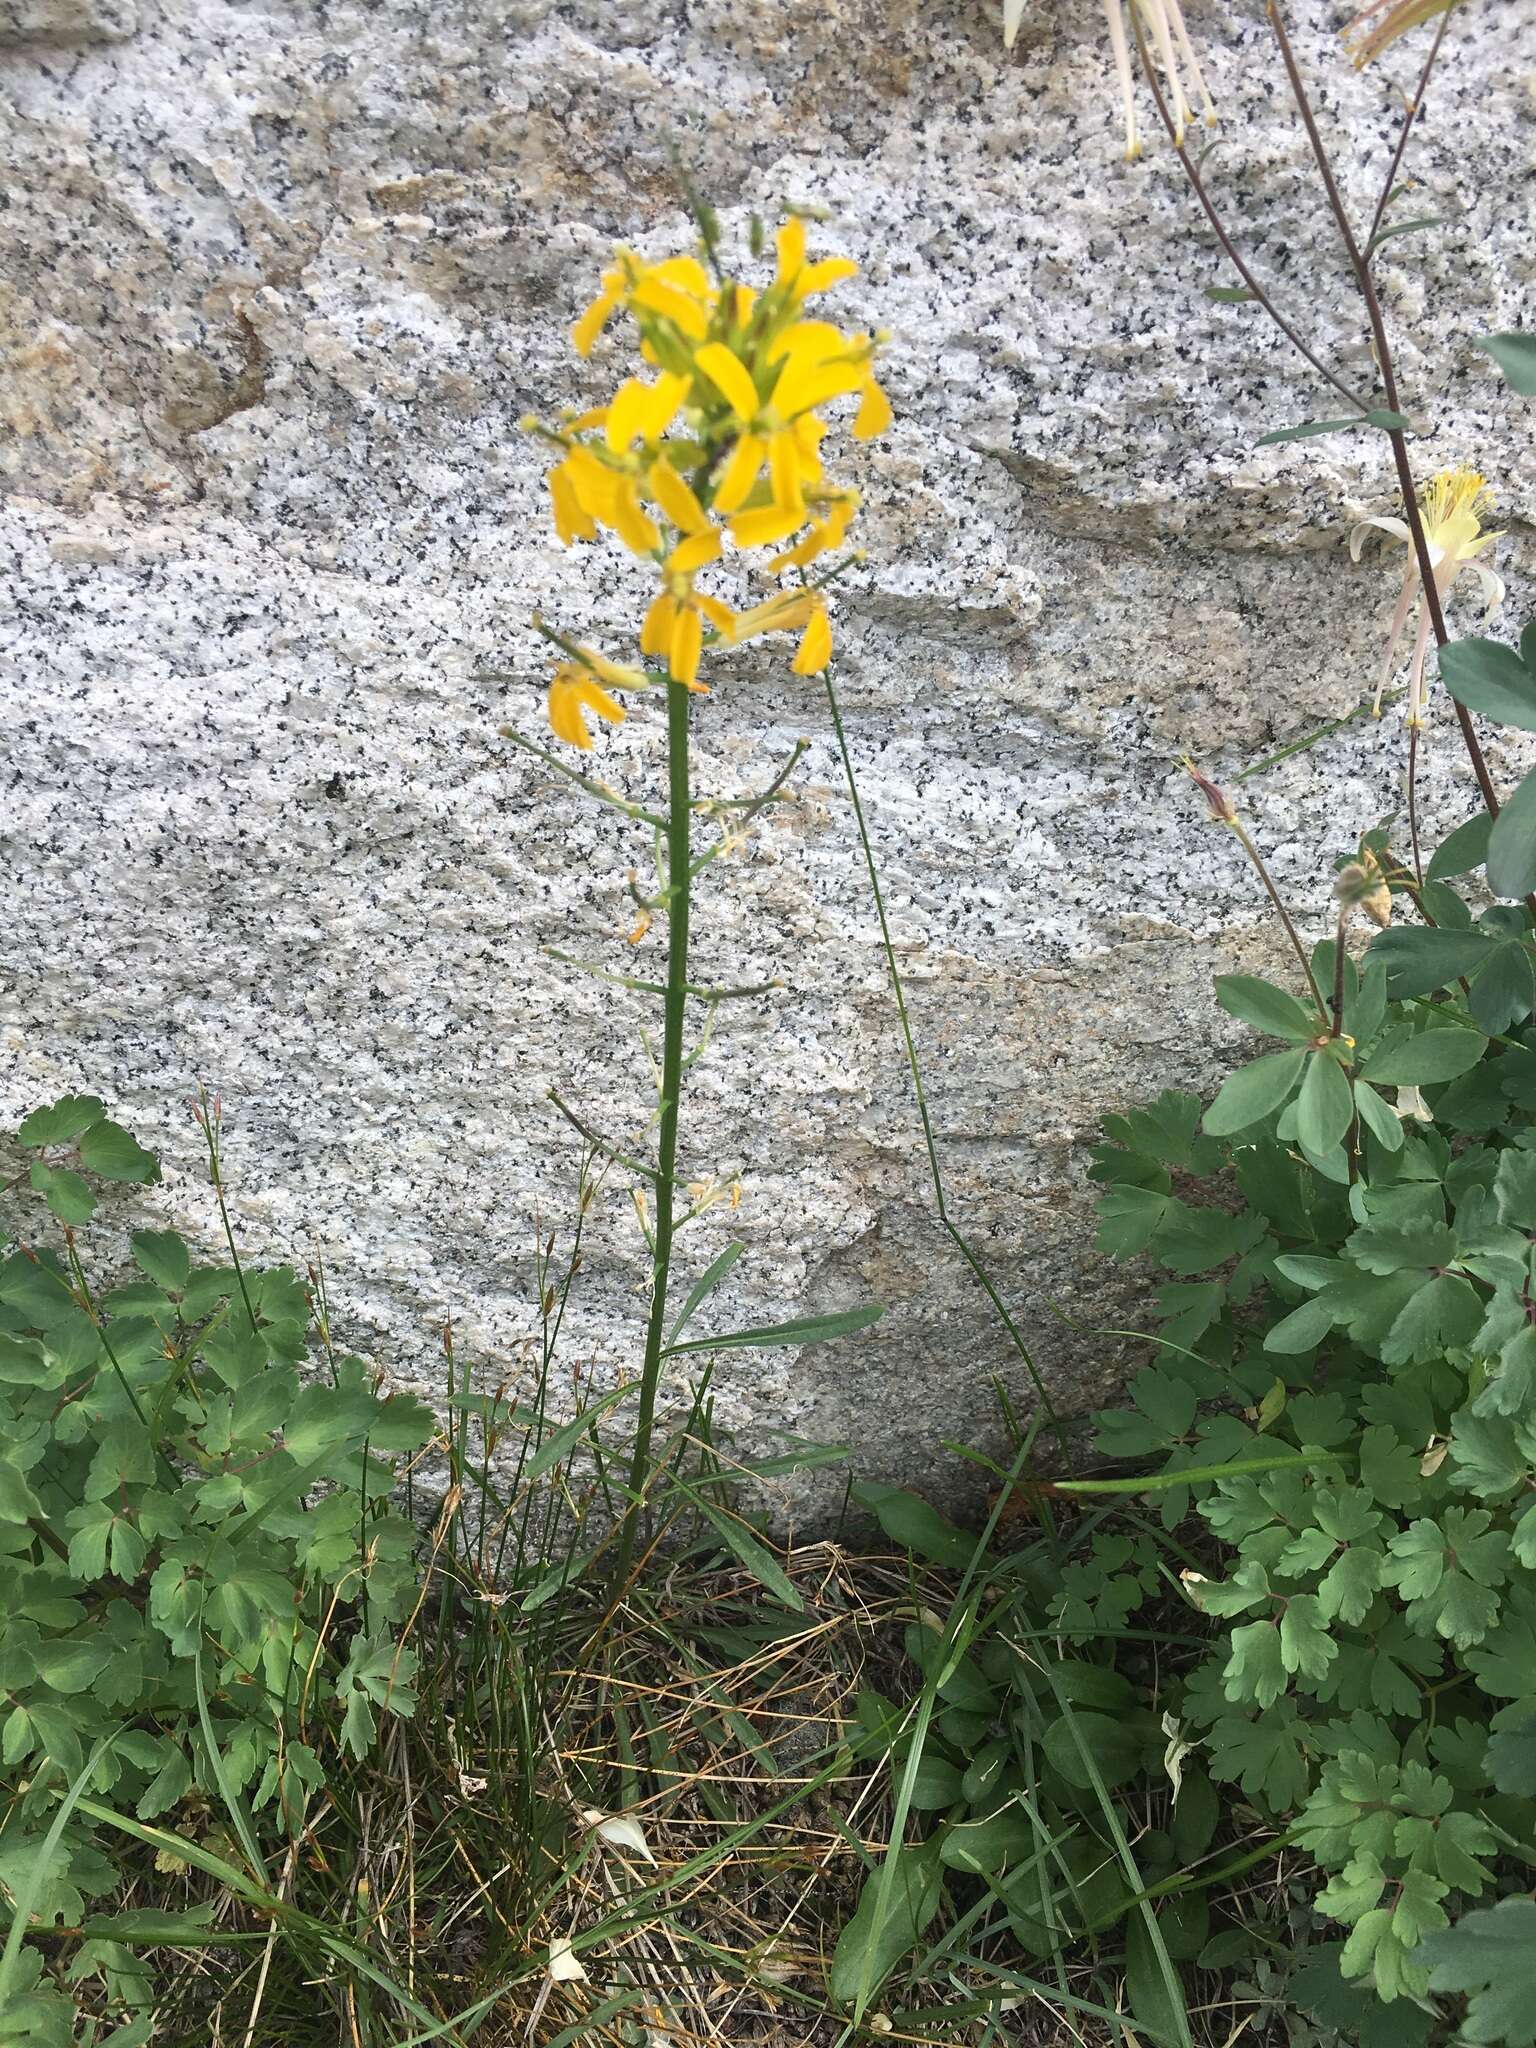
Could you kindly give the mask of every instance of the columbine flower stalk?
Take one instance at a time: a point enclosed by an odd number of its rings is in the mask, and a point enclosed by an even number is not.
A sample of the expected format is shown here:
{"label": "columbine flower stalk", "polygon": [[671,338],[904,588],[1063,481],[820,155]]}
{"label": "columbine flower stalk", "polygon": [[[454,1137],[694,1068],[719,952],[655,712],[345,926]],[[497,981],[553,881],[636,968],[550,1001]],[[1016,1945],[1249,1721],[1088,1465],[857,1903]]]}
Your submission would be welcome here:
{"label": "columbine flower stalk", "polygon": [[[548,717],[556,738],[580,750],[593,746],[588,717],[616,726],[627,714],[621,695],[658,685],[666,695],[668,761],[658,894],[643,899],[631,941],[643,939],[654,912],[666,918],[667,955],[654,1166],[644,1166],[652,1200],[635,1197],[654,1262],[627,1512],[620,1548],[620,1576],[627,1569],[647,1480],[658,1387],[666,1353],[668,1287],[676,1228],[721,1201],[738,1201],[738,1183],[684,1182],[678,1171],[679,1112],[685,1073],[703,1049],[718,1002],[733,991],[699,990],[687,978],[693,883],[702,866],[739,837],[739,824],[699,856],[691,847],[691,814],[718,808],[692,791],[689,753],[690,711],[709,653],[780,632],[799,636],[790,668],[800,676],[819,676],[832,658],[832,630],[824,589],[806,573],[823,555],[841,548],[859,506],[859,493],[829,477],[821,456],[829,406],[853,398],[852,435],[866,441],[886,431],[893,413],[873,371],[880,337],[844,330],[808,311],[809,303],[854,274],[857,266],[840,257],[809,258],[805,222],[792,216],[777,230],[775,275],[761,288],[720,275],[713,225],[702,213],[703,250],[652,263],[622,248],[570,337],[579,355],[589,356],[612,321],[626,313],[635,324],[641,370],[624,378],[607,404],[547,427],[527,422],[560,452],[547,480],[556,532],[566,544],[595,540],[604,529],[655,570],[655,589],[636,634],[641,667],[551,633],[564,656],[549,686]],[[797,581],[740,610],[699,579],[765,550],[768,574]],[[707,1002],[705,1023],[691,1052],[684,1047],[689,1000]],[[680,1190],[693,1208],[674,1213]]]}
{"label": "columbine flower stalk", "polygon": [[[1482,587],[1486,617],[1491,617],[1505,595],[1503,580],[1478,558],[1502,536],[1502,530],[1484,531],[1480,517],[1489,497],[1485,478],[1468,468],[1441,471],[1421,488],[1417,496],[1437,594],[1442,604],[1462,570],[1470,568]],[[1422,590],[1409,524],[1396,517],[1371,517],[1356,524],[1350,538],[1351,557],[1358,562],[1367,533],[1373,529],[1385,532],[1407,545],[1409,553],[1381,667],[1376,680],[1372,711],[1379,717],[1383,693],[1397,663],[1399,646],[1413,603]],[[1421,730],[1425,723],[1424,667],[1431,627],[1429,608],[1422,604],[1410,666],[1406,724]]]}
{"label": "columbine flower stalk", "polygon": [[[1124,7],[1134,7],[1140,25],[1155,50],[1164,77],[1179,146],[1194,116],[1185,89],[1186,78],[1208,125],[1215,122],[1215,110],[1186,27],[1180,0],[1105,0],[1106,19],[1125,123],[1127,160],[1136,158],[1143,152],[1138,127],[1133,74]],[[1023,15],[1025,0],[1004,0],[1003,23],[1005,48],[1013,47]]]}

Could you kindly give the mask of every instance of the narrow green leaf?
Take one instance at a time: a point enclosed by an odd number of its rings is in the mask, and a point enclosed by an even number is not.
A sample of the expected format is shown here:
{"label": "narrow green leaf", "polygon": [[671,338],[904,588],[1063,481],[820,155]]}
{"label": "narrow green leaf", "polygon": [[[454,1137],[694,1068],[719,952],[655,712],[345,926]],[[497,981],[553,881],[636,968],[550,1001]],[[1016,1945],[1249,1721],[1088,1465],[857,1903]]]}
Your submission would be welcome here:
{"label": "narrow green leaf", "polygon": [[743,1567],[776,1599],[794,1612],[804,1612],[804,1601],[776,1557],[741,1521],[674,1476],[672,1484],[691,1500]]}
{"label": "narrow green leaf", "polygon": [[957,1569],[965,1569],[977,1551],[976,1539],[964,1534],[924,1500],[906,1490],[877,1482],[855,1482],[851,1492],[854,1500],[874,1514],[885,1534],[904,1548],[929,1561]]}
{"label": "narrow green leaf", "polygon": [[672,1327],[667,1340],[669,1344],[674,1342],[695,1311],[719,1285],[735,1265],[745,1249],[744,1244],[738,1241],[727,1246],[694,1285]]}
{"label": "narrow green leaf", "polygon": [[1246,287],[1208,286],[1204,288],[1204,295],[1213,302],[1225,304],[1235,304],[1253,301],[1256,295]]}
{"label": "narrow green leaf", "polygon": [[748,1329],[666,1346],[666,1356],[725,1349],[791,1347],[834,1340],[870,1326],[885,1312],[879,1304],[855,1309],[793,1320],[779,1325]]}
{"label": "narrow green leaf", "polygon": [[1065,1480],[1055,1482],[1056,1491],[1071,1493],[1121,1495],[1157,1492],[1172,1487],[1220,1479],[1224,1477],[1291,1467],[1315,1467],[1319,1461],[1316,1455],[1287,1451],[1218,1463],[1183,1467],[1156,1474],[1145,1474],[1121,1479]]}

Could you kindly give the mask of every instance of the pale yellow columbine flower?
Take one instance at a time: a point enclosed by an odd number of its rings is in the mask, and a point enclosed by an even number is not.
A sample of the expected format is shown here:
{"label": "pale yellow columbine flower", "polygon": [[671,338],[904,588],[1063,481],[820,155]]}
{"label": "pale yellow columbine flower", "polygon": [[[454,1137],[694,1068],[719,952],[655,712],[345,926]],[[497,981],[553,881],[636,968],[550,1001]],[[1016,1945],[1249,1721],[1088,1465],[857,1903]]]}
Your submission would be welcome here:
{"label": "pale yellow columbine flower", "polygon": [[[1505,585],[1491,568],[1476,559],[1502,537],[1502,530],[1483,531],[1480,515],[1489,494],[1485,478],[1470,469],[1459,467],[1440,472],[1422,486],[1418,497],[1437,591],[1442,603],[1462,570],[1470,568],[1481,584],[1487,619],[1504,599]],[[1409,525],[1397,517],[1372,517],[1357,523],[1350,536],[1351,556],[1358,562],[1368,530],[1381,530],[1406,544],[1409,552],[1384,658],[1376,682],[1372,710],[1379,717],[1383,693],[1396,665],[1399,644],[1415,597],[1420,594],[1420,578]],[[1418,727],[1424,726],[1424,668],[1431,624],[1427,606],[1421,606],[1410,670],[1407,724]]]}
{"label": "pale yellow columbine flower", "polygon": [[[1106,19],[1125,121],[1127,160],[1141,155],[1130,47],[1124,10],[1127,5],[1137,10],[1137,17],[1156,55],[1178,142],[1181,146],[1194,114],[1185,90],[1185,78],[1201,105],[1206,125],[1215,124],[1215,110],[1183,18],[1181,0],[1105,0]],[[1013,47],[1024,11],[1024,0],[1004,0],[1003,15],[1004,44]]]}
{"label": "pale yellow columbine flower", "polygon": [[[1362,68],[1403,35],[1425,22],[1449,11],[1460,0],[1372,0],[1342,31],[1356,67]],[[1376,16],[1383,17],[1371,25]]]}

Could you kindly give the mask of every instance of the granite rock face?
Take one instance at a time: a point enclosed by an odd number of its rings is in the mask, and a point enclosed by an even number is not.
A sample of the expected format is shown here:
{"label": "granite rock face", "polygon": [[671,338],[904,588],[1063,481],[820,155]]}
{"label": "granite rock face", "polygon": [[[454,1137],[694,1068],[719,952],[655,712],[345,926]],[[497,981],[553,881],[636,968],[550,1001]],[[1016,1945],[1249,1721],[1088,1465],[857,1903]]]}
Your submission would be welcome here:
{"label": "granite rock face", "polygon": [[[1099,0],[1038,0],[1006,58],[994,0],[495,0],[259,7],[117,0],[15,0],[0,12],[5,169],[0,344],[5,775],[4,1116],[89,1085],[169,1157],[154,1214],[208,1231],[185,1097],[199,1078],[223,1090],[237,1208],[257,1244],[327,1261],[338,1324],[408,1385],[438,1385],[437,1325],[450,1313],[487,1384],[530,1370],[535,1231],[569,1232],[578,1141],[545,1099],[553,1084],[615,1138],[644,1123],[644,1000],[550,960],[547,948],[649,974],[655,947],[626,950],[627,876],[648,845],[496,736],[504,722],[537,732],[546,650],[527,625],[536,610],[589,637],[622,632],[640,583],[611,549],[561,550],[547,526],[539,455],[515,422],[599,395],[618,373],[615,347],[577,364],[564,336],[615,239],[658,253],[686,239],[666,150],[675,143],[733,231],[787,201],[827,207],[824,241],[862,264],[838,315],[888,329],[896,430],[857,462],[869,559],[837,599],[842,703],[890,903],[953,1209],[994,1267],[1057,1400],[1080,1407],[1113,1384],[1136,1288],[1095,1256],[1081,1149],[1102,1114],[1171,1085],[1208,1087],[1242,1040],[1208,994],[1213,970],[1282,964],[1252,885],[1175,765],[1184,747],[1226,777],[1354,709],[1373,676],[1401,558],[1344,546],[1353,519],[1396,509],[1387,445],[1368,433],[1258,449],[1264,430],[1341,409],[1251,306],[1212,303],[1204,288],[1231,281],[1166,149],[1123,165]],[[946,1489],[939,1440],[993,1432],[995,1374],[1027,1411],[1032,1389],[937,1225],[874,919],[822,698],[761,648],[724,669],[698,720],[701,773],[725,795],[758,786],[801,734],[812,741],[788,803],[708,879],[698,918],[701,975],[785,987],[727,1010],[695,1083],[689,1176],[744,1179],[740,1213],[712,1212],[684,1242],[695,1271],[735,1233],[748,1245],[714,1327],[881,1298],[880,1329],[838,1349],[723,1357],[717,1412],[751,1444],[775,1427],[853,1443],[862,1470]],[[1378,268],[1421,469],[1470,460],[1494,480],[1513,618],[1531,601],[1532,420],[1472,341],[1530,318],[1536,13],[1530,0],[1469,0],[1413,148],[1411,213],[1445,223],[1386,244]],[[1207,174],[1259,265],[1348,382],[1368,378],[1364,333],[1256,0],[1190,7],[1225,119]],[[1320,928],[1332,856],[1400,801],[1402,732],[1361,720],[1246,782],[1243,801],[1305,925]],[[1325,0],[1298,0],[1296,35],[1357,211],[1369,213],[1420,52],[1409,44],[1363,78],[1341,61]],[[620,1174],[597,1202],[560,1372],[633,1364],[646,1265]],[[656,787],[661,721],[640,703],[598,771],[640,797]],[[1471,780],[1443,718],[1425,772],[1430,837],[1474,808]]]}

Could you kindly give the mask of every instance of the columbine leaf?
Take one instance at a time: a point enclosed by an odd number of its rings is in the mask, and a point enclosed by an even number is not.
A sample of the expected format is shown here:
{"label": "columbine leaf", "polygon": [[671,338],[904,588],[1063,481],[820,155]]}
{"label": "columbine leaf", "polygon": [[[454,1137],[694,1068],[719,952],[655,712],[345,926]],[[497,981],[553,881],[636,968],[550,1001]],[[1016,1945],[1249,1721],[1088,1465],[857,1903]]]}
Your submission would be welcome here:
{"label": "columbine leaf", "polygon": [[1370,946],[1369,960],[1385,964],[1389,997],[1396,999],[1427,995],[1484,965],[1495,942],[1478,930],[1457,931],[1440,928],[1400,926],[1379,933]]}
{"label": "columbine leaf", "polygon": [[1487,872],[1489,886],[1498,897],[1521,898],[1536,888],[1536,773],[1528,774],[1504,804],[1490,836]]}
{"label": "columbine leaf", "polygon": [[1434,1990],[1469,1993],[1470,2001],[1461,2036],[1471,2044],[1505,2044],[1505,2048],[1530,2048],[1536,2041],[1536,1899],[1506,1898],[1491,1908],[1466,1913],[1452,1928],[1427,1933],[1421,1946],[1421,1959],[1431,1971],[1430,1985]]}
{"label": "columbine leaf", "polygon": [[1324,1156],[1341,1143],[1353,1120],[1353,1104],[1349,1084],[1338,1062],[1327,1053],[1319,1051],[1309,1055],[1307,1070],[1296,1105],[1297,1135],[1299,1142],[1311,1153]]}
{"label": "columbine leaf", "polygon": [[105,1117],[105,1104],[94,1095],[66,1095],[47,1107],[34,1110],[23,1121],[17,1132],[17,1142],[28,1147],[46,1147],[72,1143],[81,1133]]}
{"label": "columbine leaf", "polygon": [[1440,674],[1454,697],[1460,702],[1502,724],[1536,732],[1536,681],[1515,650],[1488,638],[1468,638],[1450,642],[1440,653]]}
{"label": "columbine leaf", "polygon": [[1304,1044],[1317,1034],[1321,1024],[1317,1014],[1288,992],[1260,978],[1246,975],[1222,975],[1216,977],[1214,985],[1218,1001],[1223,1009],[1260,1032]]}
{"label": "columbine leaf", "polygon": [[1288,1100],[1301,1077],[1307,1054],[1301,1049],[1268,1054],[1236,1070],[1226,1080],[1203,1117],[1203,1128],[1212,1136],[1227,1136],[1242,1131],[1271,1114]]}
{"label": "columbine leaf", "polygon": [[1522,396],[1536,397],[1536,334],[1513,330],[1482,337],[1474,344],[1494,359],[1511,387]]}
{"label": "columbine leaf", "polygon": [[1473,872],[1484,865],[1493,821],[1487,811],[1481,811],[1449,834],[1436,850],[1426,868],[1426,880],[1432,882]]}
{"label": "columbine leaf", "polygon": [[160,1170],[157,1157],[141,1146],[123,1126],[104,1118],[87,1129],[80,1138],[78,1150],[82,1165],[106,1179],[143,1183],[158,1181]]}

